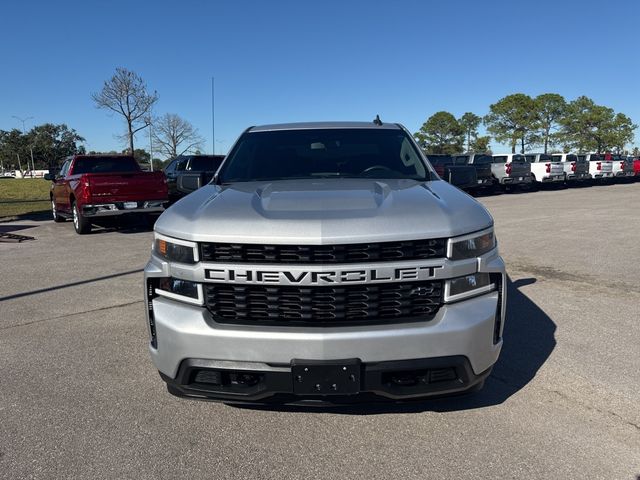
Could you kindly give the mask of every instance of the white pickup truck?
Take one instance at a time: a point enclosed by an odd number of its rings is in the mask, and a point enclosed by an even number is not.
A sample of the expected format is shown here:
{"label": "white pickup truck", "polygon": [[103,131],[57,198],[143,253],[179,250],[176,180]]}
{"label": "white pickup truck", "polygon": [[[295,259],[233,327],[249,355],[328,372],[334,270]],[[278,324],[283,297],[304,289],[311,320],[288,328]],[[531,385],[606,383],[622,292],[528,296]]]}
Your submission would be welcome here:
{"label": "white pickup truck", "polygon": [[564,153],[565,154],[553,154],[552,156],[554,161],[559,162],[562,166],[565,178],[565,181],[582,181],[590,179],[591,177],[585,155],[568,154]]}
{"label": "white pickup truck", "polygon": [[610,158],[612,163],[612,172],[614,177],[619,178],[632,178],[635,174],[633,166],[633,161],[629,160],[627,156],[616,154],[608,156],[605,154],[605,158]]}
{"label": "white pickup truck", "polygon": [[589,164],[589,172],[593,180],[600,181],[606,178],[613,178],[613,162],[609,160],[605,160],[605,156],[600,154],[587,154],[586,159]]}
{"label": "white pickup truck", "polygon": [[543,183],[563,183],[565,179],[565,175],[563,166],[560,162],[560,160],[551,155],[537,153],[539,154],[529,154],[525,155],[526,160],[531,166],[531,175],[534,186],[537,186]]}
{"label": "white pickup truck", "polygon": [[506,187],[510,185],[522,185],[531,183],[531,168],[524,155],[518,154],[501,154],[492,156],[492,161],[491,168],[496,184]]}

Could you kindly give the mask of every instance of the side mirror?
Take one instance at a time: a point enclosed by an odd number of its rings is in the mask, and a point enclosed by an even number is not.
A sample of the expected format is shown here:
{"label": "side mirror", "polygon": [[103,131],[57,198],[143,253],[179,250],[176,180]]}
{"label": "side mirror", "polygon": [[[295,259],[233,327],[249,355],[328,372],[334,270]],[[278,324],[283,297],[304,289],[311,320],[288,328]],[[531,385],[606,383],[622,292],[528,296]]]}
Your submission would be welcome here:
{"label": "side mirror", "polygon": [[45,173],[43,177],[44,179],[50,181],[54,181],[55,179],[55,175],[50,173]]}

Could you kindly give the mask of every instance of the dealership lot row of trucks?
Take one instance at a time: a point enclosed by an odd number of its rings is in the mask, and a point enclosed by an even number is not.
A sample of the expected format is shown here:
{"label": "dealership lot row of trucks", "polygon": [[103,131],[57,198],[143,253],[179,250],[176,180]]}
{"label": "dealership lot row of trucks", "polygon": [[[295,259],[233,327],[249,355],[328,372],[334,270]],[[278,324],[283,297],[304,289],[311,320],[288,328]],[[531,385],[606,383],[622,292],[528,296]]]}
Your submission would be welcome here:
{"label": "dealership lot row of trucks", "polygon": [[546,183],[564,184],[589,180],[598,181],[617,178],[630,178],[636,176],[640,177],[640,159],[622,155],[604,154],[501,154],[497,155],[477,154],[449,155],[426,155],[440,176],[462,189],[471,190],[512,186],[530,185],[534,188]]}
{"label": "dealership lot row of trucks", "polygon": [[[53,181],[50,196],[53,218],[58,222],[71,218],[78,233],[87,233],[91,231],[91,219],[96,217],[117,216],[134,213],[158,214],[169,204],[210,182],[225,158],[220,155],[189,155],[176,158],[161,172],[143,172],[133,158],[128,156],[96,155],[78,155],[67,158],[58,174],[45,174],[45,178]],[[601,154],[463,154],[459,155],[426,155],[440,177],[464,190],[493,189],[527,185],[535,189],[542,184],[565,184],[590,180],[597,181],[625,178],[640,177],[640,159],[621,155]]]}

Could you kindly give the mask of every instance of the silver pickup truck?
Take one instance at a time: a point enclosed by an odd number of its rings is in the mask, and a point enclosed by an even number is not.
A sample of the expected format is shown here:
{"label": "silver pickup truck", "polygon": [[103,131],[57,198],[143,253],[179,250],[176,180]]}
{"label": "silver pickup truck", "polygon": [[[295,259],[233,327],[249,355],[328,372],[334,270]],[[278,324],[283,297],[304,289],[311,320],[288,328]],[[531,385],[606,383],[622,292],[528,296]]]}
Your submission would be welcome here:
{"label": "silver pickup truck", "polygon": [[500,154],[498,155],[493,155],[491,167],[496,184],[506,187],[514,185],[520,186],[532,183],[531,168],[531,164],[526,159],[524,155],[518,154]]}
{"label": "silver pickup truck", "polygon": [[382,124],[378,121],[270,125],[248,128],[235,143],[211,183],[175,203],[156,221],[152,253],[144,277],[150,355],[172,395],[230,402],[332,404],[379,400],[397,401],[476,390],[482,387],[501,351],[506,301],[505,267],[497,249],[492,217],[476,200],[439,178],[407,130],[399,124]]}

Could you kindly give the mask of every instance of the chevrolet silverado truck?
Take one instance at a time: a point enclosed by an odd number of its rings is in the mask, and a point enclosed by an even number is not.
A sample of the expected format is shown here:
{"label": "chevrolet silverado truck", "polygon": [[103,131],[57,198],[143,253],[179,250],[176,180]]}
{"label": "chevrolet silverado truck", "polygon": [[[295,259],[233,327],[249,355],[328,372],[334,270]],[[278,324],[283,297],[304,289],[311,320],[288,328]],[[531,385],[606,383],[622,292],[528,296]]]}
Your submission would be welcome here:
{"label": "chevrolet silverado truck", "polygon": [[586,154],[586,159],[589,163],[589,173],[594,181],[597,182],[601,181],[605,179],[610,179],[614,177],[613,170],[613,164],[611,160],[607,160],[603,154]]}
{"label": "chevrolet silverado truck", "polygon": [[62,222],[69,218],[73,220],[74,228],[78,234],[90,233],[93,219],[136,214],[158,214],[164,210],[164,204],[168,201],[166,181],[163,172],[143,172],[133,156],[121,155],[77,155],[67,158],[57,175],[47,174],[44,179],[51,180],[50,198],[54,222]]}
{"label": "chevrolet silverado truck", "polygon": [[612,172],[615,178],[622,178],[629,179],[633,177],[635,173],[634,174],[633,162],[628,156],[624,155],[617,154],[613,154],[608,157],[612,163]]}
{"label": "chevrolet silverado truck", "polygon": [[538,154],[529,154],[525,155],[526,160],[531,166],[531,176],[534,187],[538,187],[540,184],[547,183],[564,183],[565,179],[565,175],[561,157],[540,153]]}
{"label": "chevrolet silverado truck", "polygon": [[531,170],[531,164],[527,162],[524,155],[518,154],[501,154],[497,155],[493,155],[491,167],[494,181],[497,186],[501,186],[505,189],[513,185],[519,186],[528,185],[532,183]]}
{"label": "chevrolet silverado truck", "polygon": [[455,158],[456,164],[460,163],[471,166],[476,170],[476,187],[472,190],[482,190],[492,188],[494,187],[494,179],[491,168],[492,159],[491,155],[486,154],[470,153],[471,154],[456,155]]}
{"label": "chevrolet silverado truck", "polygon": [[481,388],[497,360],[502,346],[506,299],[505,266],[498,253],[493,218],[481,204],[439,177],[407,130],[402,125],[377,121],[286,124],[251,127],[238,138],[212,182],[175,203],[156,221],[151,257],[143,274],[150,357],[172,395],[228,402],[336,404],[381,400],[400,401],[472,391]]}

